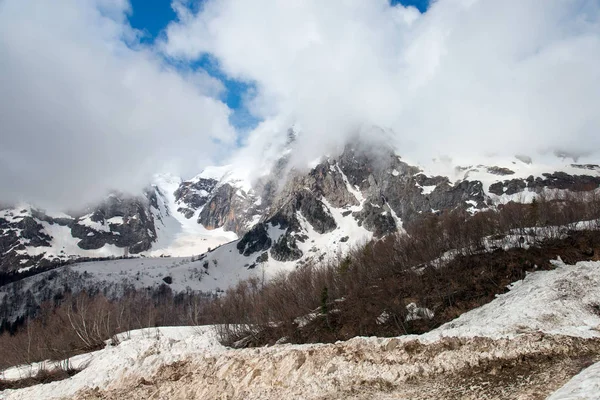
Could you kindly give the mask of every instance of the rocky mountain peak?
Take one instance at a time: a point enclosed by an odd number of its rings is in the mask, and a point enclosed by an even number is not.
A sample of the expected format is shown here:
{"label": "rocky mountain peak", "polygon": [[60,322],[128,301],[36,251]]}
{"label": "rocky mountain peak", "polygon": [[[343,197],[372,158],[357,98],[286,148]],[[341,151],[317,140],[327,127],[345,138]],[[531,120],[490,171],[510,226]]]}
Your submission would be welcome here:
{"label": "rocky mountain peak", "polygon": [[[548,190],[586,191],[600,187],[600,168],[592,164],[575,164],[547,170],[522,155],[509,164],[476,165],[438,175],[406,162],[388,143],[357,137],[350,141],[336,154],[326,156],[309,167],[301,168],[291,164],[295,142],[299,134],[294,128],[286,132],[287,141],[269,167],[251,180],[244,166],[211,167],[189,181],[168,177],[136,197],[115,193],[85,212],[68,215],[49,214],[31,207],[5,207],[0,213],[1,269],[14,270],[74,258],[147,253],[158,245],[166,255],[185,224],[188,233],[185,240],[199,243],[213,237],[217,246],[230,240],[227,232],[239,238],[234,249],[244,258],[269,257],[270,262],[300,261],[322,256],[332,249],[347,249],[358,241],[402,231],[403,226],[431,214],[459,208],[472,214],[508,201],[518,201]],[[209,246],[204,243],[198,253],[205,251]]]}

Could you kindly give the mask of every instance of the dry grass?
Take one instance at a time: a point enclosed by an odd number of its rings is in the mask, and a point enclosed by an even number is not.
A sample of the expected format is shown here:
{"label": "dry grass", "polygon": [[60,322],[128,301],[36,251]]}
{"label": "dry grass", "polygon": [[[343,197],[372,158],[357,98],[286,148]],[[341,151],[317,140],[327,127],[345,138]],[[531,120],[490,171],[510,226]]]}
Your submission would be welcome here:
{"label": "dry grass", "polygon": [[29,377],[16,380],[0,380],[0,391],[8,389],[19,389],[36,385],[41,384],[64,380],[69,378],[80,372],[80,370],[69,368],[70,369],[57,368],[49,371],[42,369],[34,376]]}

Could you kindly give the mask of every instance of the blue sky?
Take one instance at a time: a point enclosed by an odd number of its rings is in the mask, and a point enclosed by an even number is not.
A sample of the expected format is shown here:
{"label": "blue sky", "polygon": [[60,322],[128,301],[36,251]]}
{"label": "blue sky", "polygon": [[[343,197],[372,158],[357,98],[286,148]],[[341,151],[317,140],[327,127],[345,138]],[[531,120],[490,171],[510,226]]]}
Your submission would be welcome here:
{"label": "blue sky", "polygon": [[[243,106],[243,98],[253,86],[251,84],[229,79],[220,71],[216,62],[208,57],[204,57],[189,67],[195,69],[200,68],[205,70],[212,76],[220,80],[224,85],[226,89],[222,99],[233,111],[230,121],[235,127],[243,129],[249,129],[255,126],[259,122]],[[141,42],[151,44],[172,20],[176,19],[176,15],[171,6],[171,0],[130,0],[133,11],[129,18],[131,26],[146,33]]]}
{"label": "blue sky", "polygon": [[[204,57],[195,63],[190,68],[201,68],[222,82],[226,89],[222,99],[233,111],[230,122],[236,127],[242,129],[251,129],[259,122],[248,110],[244,108],[243,99],[253,87],[251,83],[228,79],[218,67],[217,63],[208,57]],[[171,0],[130,0],[133,11],[129,17],[129,21],[132,27],[145,32],[143,43],[151,44],[167,26],[171,21],[176,19],[176,15],[171,6]],[[408,6],[414,6],[422,12],[427,10],[430,0],[390,0],[392,5],[399,3]]]}
{"label": "blue sky", "polygon": [[[103,198],[109,190],[138,191],[147,186],[156,172],[165,171],[191,178],[208,165],[221,165],[238,156],[249,174],[263,174],[262,146],[280,140],[291,123],[304,130],[294,153],[295,165],[304,165],[334,150],[372,126],[384,126],[390,133],[386,137],[406,158],[427,164],[445,154],[460,164],[481,164],[489,153],[508,161],[515,154],[528,154],[538,163],[553,160],[552,150],[589,155],[585,162],[598,163],[600,113],[600,4],[598,0],[544,0],[544,7],[526,0],[481,0],[476,8],[467,1],[433,0],[264,0],[260,2],[245,0],[177,0],[195,11],[200,1],[232,2],[236,7],[218,7],[219,14],[200,16],[209,24],[219,23],[219,29],[205,33],[196,15],[179,22],[169,0],[0,0],[0,60],[0,88],[5,95],[0,110],[0,181],[4,202],[31,201],[49,209],[76,208]],[[195,85],[187,79],[192,70],[207,71],[226,88],[218,100],[194,91]],[[393,23],[395,16],[384,7],[397,1],[436,13],[411,25]],[[142,46],[126,47],[129,30],[122,19],[123,1],[132,2],[128,23],[145,34]],[[197,61],[198,54],[208,49],[247,83],[228,79],[209,56]],[[302,36],[308,20],[320,35],[318,45],[306,46]],[[248,112],[251,96],[256,96],[255,117]],[[165,28],[171,23],[178,23],[167,39]],[[260,117],[265,129],[252,129]],[[294,8],[296,2],[305,2],[306,7]],[[362,32],[349,39],[347,32]],[[218,86],[207,84],[205,90],[213,90]]]}
{"label": "blue sky", "polygon": [[399,3],[404,5],[407,6],[413,6],[417,8],[422,13],[426,11],[429,5],[430,1],[431,0],[391,0],[391,4],[394,5]]}

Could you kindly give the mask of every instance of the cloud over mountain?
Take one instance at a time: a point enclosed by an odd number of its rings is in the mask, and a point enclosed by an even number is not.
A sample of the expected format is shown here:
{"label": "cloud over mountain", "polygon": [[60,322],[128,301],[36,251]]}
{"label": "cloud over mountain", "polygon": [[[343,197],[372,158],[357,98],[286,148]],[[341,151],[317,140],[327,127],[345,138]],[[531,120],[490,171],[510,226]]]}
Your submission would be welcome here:
{"label": "cloud over mountain", "polygon": [[306,131],[305,151],[313,156],[323,148],[313,143],[338,143],[361,127],[375,125],[393,129],[397,143],[403,151],[429,157],[442,153],[457,156],[474,153],[563,150],[578,152],[600,149],[600,116],[597,112],[600,96],[600,3],[593,0],[548,0],[543,2],[515,0],[441,0],[434,2],[424,15],[411,7],[391,6],[387,0],[307,1],[276,1],[210,0],[188,8],[183,0],[173,3],[180,19],[168,27],[162,46],[167,55],[182,60],[193,60],[207,53],[214,55],[225,72],[232,77],[256,83],[257,93],[249,107],[262,118],[282,118],[298,122]]}
{"label": "cloud over mountain", "polygon": [[154,172],[169,164],[171,169],[196,171],[208,162],[218,162],[216,155],[235,140],[235,132],[228,122],[230,109],[214,96],[222,89],[222,83],[205,73],[172,68],[151,49],[140,44],[139,33],[130,27],[126,17],[130,9],[128,1],[99,0],[95,1],[64,0],[48,1],[22,0],[0,1],[0,184],[3,201],[29,200],[51,206],[80,206],[85,202],[95,200],[112,189],[135,191],[148,184]]}
{"label": "cloud over mountain", "polygon": [[[0,3],[0,182],[3,192],[2,201],[33,200],[40,203],[69,206],[93,200],[111,189],[136,190],[146,184],[154,171],[167,169],[190,176],[208,163],[221,163],[234,152],[241,138],[247,138],[251,151],[242,150],[243,158],[261,157],[261,143],[279,142],[293,123],[302,131],[295,154],[302,161],[312,160],[361,131],[367,136],[386,134],[402,153],[418,160],[446,154],[458,158],[472,155],[550,152],[558,149],[578,154],[600,150],[600,4],[595,0],[502,0],[440,0],[432,2],[426,13],[384,0],[303,1],[175,0],[172,5],[178,16],[154,42],[143,41],[127,20],[132,8],[127,0],[55,0],[5,0]],[[231,110],[222,100],[226,79],[245,82],[252,90],[239,96],[247,99],[244,107],[261,123],[248,135],[230,125]],[[198,67],[208,57],[215,62],[219,73],[211,75]],[[248,160],[249,165],[262,165],[260,160]],[[370,130],[375,125],[385,130]]]}

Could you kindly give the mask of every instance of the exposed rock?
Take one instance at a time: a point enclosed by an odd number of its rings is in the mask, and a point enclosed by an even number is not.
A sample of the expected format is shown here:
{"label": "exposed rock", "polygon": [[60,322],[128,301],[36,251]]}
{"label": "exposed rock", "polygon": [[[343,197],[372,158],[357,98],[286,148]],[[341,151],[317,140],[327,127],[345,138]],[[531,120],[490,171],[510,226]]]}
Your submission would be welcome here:
{"label": "exposed rock", "polygon": [[487,170],[490,173],[496,175],[513,175],[515,172],[507,168],[503,167],[491,166],[493,167],[488,167]]}
{"label": "exposed rock", "polygon": [[285,234],[280,237],[278,241],[274,243],[271,249],[271,254],[274,259],[282,262],[289,261],[293,261],[301,258],[303,254],[301,250],[299,250],[297,246],[295,237],[289,234]]}
{"label": "exposed rock", "polygon": [[495,183],[490,185],[488,190],[489,190],[490,193],[495,194],[500,196],[501,195],[504,193],[504,183],[502,182],[497,182]]}
{"label": "exposed rock", "polygon": [[203,206],[208,200],[209,196],[215,188],[219,181],[212,179],[205,179],[201,178],[196,181],[185,181],[181,183],[179,187],[174,193],[176,201],[184,203],[187,207],[181,207],[191,210],[191,216],[189,212],[184,213],[187,219],[191,218],[196,210]]}
{"label": "exposed rock", "polygon": [[74,218],[58,217],[50,217],[42,211],[37,209],[31,209],[31,215],[35,220],[47,222],[51,225],[56,223],[61,226],[67,226],[71,227],[74,222]]}
{"label": "exposed rock", "polygon": [[195,212],[193,209],[184,207],[180,207],[176,210],[181,213],[188,219],[192,218],[194,216]]}
{"label": "exposed rock", "polygon": [[423,174],[418,174],[414,176],[415,182],[420,186],[436,186],[436,187],[443,184],[449,186],[449,181],[447,177],[437,176],[429,177]]}
{"label": "exposed rock", "polygon": [[522,180],[514,180],[510,181],[506,187],[505,194],[510,195],[515,194],[523,191],[527,186],[526,182]]}
{"label": "exposed rock", "polygon": [[581,169],[585,169],[595,171],[600,171],[600,165],[594,164],[571,164],[572,167]]}
{"label": "exposed rock", "polygon": [[279,202],[283,204],[274,215],[267,220],[278,225],[283,229],[289,229],[292,231],[300,231],[300,225],[297,215],[297,211],[301,214],[313,228],[317,232],[322,234],[334,230],[337,226],[334,219],[326,206],[317,198],[315,194],[303,188],[299,188],[296,192],[292,191],[291,198],[282,197]]}
{"label": "exposed rock", "polygon": [[[464,180],[453,185],[444,177],[428,177],[421,174],[408,177],[403,181],[396,182],[392,181],[381,191],[385,201],[395,212],[398,217],[404,222],[409,222],[419,217],[424,213],[430,213],[436,210],[443,210],[459,208],[467,208],[467,201],[474,202],[479,209],[485,206],[485,196],[481,182]],[[422,186],[435,186],[435,190],[425,195],[420,188]]]}
{"label": "exposed rock", "polygon": [[21,231],[21,237],[28,240],[28,245],[35,247],[50,246],[50,242],[52,238],[43,231],[43,226],[36,221],[33,217],[26,216],[19,221],[16,225]]}
{"label": "exposed rock", "polygon": [[342,207],[352,205],[359,205],[358,201],[354,195],[348,191],[347,187],[341,172],[334,161],[333,163],[326,161],[320,164],[309,173],[309,177],[315,180],[313,181],[311,186],[312,192],[320,194],[327,199],[327,201],[335,207]]}
{"label": "exposed rock", "polygon": [[[351,184],[358,186],[365,195],[367,201],[362,211],[352,214],[368,229],[373,231],[377,235],[382,235],[397,230],[396,224],[391,214],[382,214],[387,204],[403,222],[409,222],[424,213],[429,213],[433,210],[453,209],[459,207],[467,208],[466,201],[475,202],[479,208],[485,207],[485,196],[481,183],[477,181],[462,181],[455,185],[451,185],[447,177],[435,176],[431,177],[421,173],[419,169],[404,162],[390,149],[382,146],[357,150],[353,147],[347,146],[339,160],[340,168],[348,178]],[[431,193],[426,194],[421,190],[425,186],[436,187]],[[374,210],[374,205],[382,207],[381,211]]]}
{"label": "exposed rock", "polygon": [[304,191],[299,193],[296,199],[297,203],[296,207],[299,209],[303,216],[312,226],[315,231],[322,234],[334,230],[337,226],[335,221],[327,207],[311,193],[306,191]]}
{"label": "exposed rock", "polygon": [[375,206],[371,203],[367,203],[362,210],[353,214],[354,217],[359,221],[359,225],[363,226],[368,230],[373,231],[376,237],[380,237],[390,233],[395,232],[398,228],[393,218],[387,210],[386,212],[386,208]]}
{"label": "exposed rock", "polygon": [[545,173],[540,177],[535,178],[531,176],[526,179],[513,179],[495,183],[489,186],[489,192],[499,195],[506,194],[510,195],[523,192],[526,188],[539,193],[544,189],[567,189],[573,191],[587,191],[597,189],[600,185],[600,177],[596,176],[582,175],[572,175],[562,172],[555,172],[553,173]]}
{"label": "exposed rock", "polygon": [[600,177],[587,175],[572,175],[562,172],[555,172],[551,174],[547,173],[542,174],[544,178],[537,177],[531,185],[527,187],[531,186],[539,190],[545,187],[552,189],[568,189],[574,191],[583,191],[594,190],[600,186]]}
{"label": "exposed rock", "polygon": [[[338,161],[340,168],[345,175],[352,186],[359,187],[361,191],[368,191],[374,184],[379,185],[386,181],[401,180],[416,175],[420,170],[401,161],[391,148],[381,144],[375,145],[358,142],[346,146]],[[390,175],[390,171],[397,171],[394,175]]]}
{"label": "exposed rock", "polygon": [[[4,210],[3,214],[8,218],[0,218],[0,271],[9,271],[32,266],[47,266],[70,260],[74,255],[61,252],[55,256],[47,255],[43,248],[52,249],[55,238],[51,237],[52,230],[48,230],[44,227],[56,225],[67,228],[64,232],[79,240],[77,244],[81,249],[88,250],[99,249],[108,244],[127,249],[132,254],[148,250],[156,239],[154,218],[161,218],[160,214],[152,211],[158,209],[158,189],[150,187],[144,190],[144,195],[136,197],[125,196],[119,193],[113,193],[95,207],[79,212],[73,212],[78,217],[51,217],[43,211],[35,208],[20,210]],[[23,251],[28,247],[40,247],[42,251],[36,251],[35,257]]]}
{"label": "exposed rock", "polygon": [[268,250],[271,246],[272,241],[268,234],[265,223],[259,223],[245,234],[237,244],[237,248],[241,255],[242,254],[248,256],[257,252]]}
{"label": "exposed rock", "polygon": [[208,229],[214,229],[222,227],[226,230],[235,232],[239,235],[244,234],[248,228],[248,224],[256,213],[252,206],[256,198],[227,183],[218,187],[210,199],[204,206],[197,221]]}
{"label": "exposed rock", "polygon": [[256,263],[266,263],[269,259],[269,257],[268,252],[264,252],[256,259]]}
{"label": "exposed rock", "polygon": [[[149,191],[146,198],[139,197],[135,198],[126,197],[115,194],[100,204],[90,216],[91,220],[108,227],[108,230],[99,231],[80,222],[82,218],[78,218],[72,226],[71,230],[73,237],[81,239],[77,246],[83,249],[98,249],[107,244],[113,244],[119,247],[128,247],[130,253],[135,254],[149,249],[156,238],[156,234],[153,216],[150,208],[153,203],[157,205],[154,191]],[[108,220],[115,217],[122,217],[123,223],[118,224],[109,224]]]}

